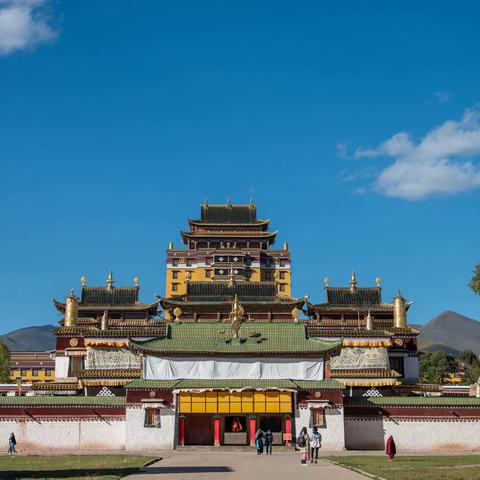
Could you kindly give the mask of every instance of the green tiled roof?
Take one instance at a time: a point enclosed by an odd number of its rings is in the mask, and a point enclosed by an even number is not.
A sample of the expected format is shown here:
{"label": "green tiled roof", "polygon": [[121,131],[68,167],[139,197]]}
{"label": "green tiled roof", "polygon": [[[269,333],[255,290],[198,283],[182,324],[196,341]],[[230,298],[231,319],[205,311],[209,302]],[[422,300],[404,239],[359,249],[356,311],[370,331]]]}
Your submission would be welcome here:
{"label": "green tiled roof", "polygon": [[20,397],[6,396],[0,396],[0,407],[7,406],[89,406],[123,406],[127,403],[125,397],[73,396],[24,396]]}
{"label": "green tiled roof", "polygon": [[297,387],[303,390],[316,389],[346,389],[345,385],[341,382],[333,379],[326,379],[321,381],[299,380],[293,380]]}
{"label": "green tiled roof", "polygon": [[214,323],[172,323],[167,326],[167,336],[145,341],[130,341],[131,348],[155,354],[198,354],[209,353],[243,355],[254,354],[314,354],[341,347],[342,339],[332,340],[323,340],[307,338],[305,326],[299,323],[275,323],[242,323],[239,334],[239,338],[233,338],[233,334],[230,324]]}
{"label": "green tiled roof", "polygon": [[387,396],[385,397],[370,397],[366,398],[358,397],[354,397],[346,399],[346,403],[349,405],[361,405],[384,406],[459,406],[476,406],[480,407],[480,398],[472,397],[444,397],[438,396],[434,397],[396,396]]}
{"label": "green tiled roof", "polygon": [[126,389],[132,389],[136,388],[141,389],[153,389],[157,388],[164,389],[169,389],[174,388],[178,384],[180,380],[152,380],[138,379],[134,380],[126,385],[125,386]]}
{"label": "green tiled roof", "polygon": [[133,381],[125,386],[126,389],[135,388],[143,389],[156,388],[163,388],[167,389],[174,388],[180,389],[209,388],[218,388],[233,389],[250,387],[254,389],[259,388],[301,389],[305,390],[312,389],[345,389],[343,383],[330,379],[318,381],[280,379],[276,380],[266,379],[238,379],[200,380],[185,379],[175,380],[144,380],[142,379]]}

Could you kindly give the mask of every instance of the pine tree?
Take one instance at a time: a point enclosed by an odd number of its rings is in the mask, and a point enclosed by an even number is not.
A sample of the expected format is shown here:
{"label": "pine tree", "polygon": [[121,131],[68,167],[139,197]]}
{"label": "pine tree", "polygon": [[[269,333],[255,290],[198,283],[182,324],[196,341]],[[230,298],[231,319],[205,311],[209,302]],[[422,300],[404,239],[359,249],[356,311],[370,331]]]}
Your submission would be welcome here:
{"label": "pine tree", "polygon": [[469,283],[469,286],[474,293],[478,295],[480,295],[480,263],[479,263],[475,266],[474,270],[473,275]]}
{"label": "pine tree", "polygon": [[0,383],[11,383],[10,376],[10,352],[7,346],[0,340]]}

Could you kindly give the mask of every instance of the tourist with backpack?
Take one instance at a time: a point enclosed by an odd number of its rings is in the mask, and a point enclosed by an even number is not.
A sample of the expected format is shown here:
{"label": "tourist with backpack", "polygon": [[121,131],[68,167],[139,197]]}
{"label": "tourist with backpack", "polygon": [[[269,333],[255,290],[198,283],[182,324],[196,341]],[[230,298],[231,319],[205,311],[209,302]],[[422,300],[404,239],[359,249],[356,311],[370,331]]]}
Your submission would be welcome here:
{"label": "tourist with backpack", "polygon": [[301,453],[301,465],[307,465],[310,449],[310,436],[308,435],[307,428],[303,427],[300,434],[297,438],[297,445]]}
{"label": "tourist with backpack", "polygon": [[12,432],[10,435],[8,442],[8,453],[9,455],[13,455],[17,453],[15,448],[17,443],[16,440],[14,433]]}
{"label": "tourist with backpack", "polygon": [[315,462],[316,463],[317,463],[318,457],[318,453],[321,443],[321,436],[319,432],[318,433],[318,428],[315,426],[312,433],[310,441],[311,455],[311,463]]}

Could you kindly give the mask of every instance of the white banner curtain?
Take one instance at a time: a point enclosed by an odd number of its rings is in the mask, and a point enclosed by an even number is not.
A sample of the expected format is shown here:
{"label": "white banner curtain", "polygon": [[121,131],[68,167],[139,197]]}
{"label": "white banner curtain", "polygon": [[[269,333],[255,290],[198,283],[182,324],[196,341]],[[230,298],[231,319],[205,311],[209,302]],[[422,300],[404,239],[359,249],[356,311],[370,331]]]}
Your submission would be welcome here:
{"label": "white banner curtain", "polygon": [[244,359],[240,358],[218,357],[214,359],[205,359],[201,357],[161,357],[147,356],[144,360],[144,378],[162,380],[191,379],[275,379],[316,380],[323,380],[323,360],[308,360],[297,358],[286,359],[282,358],[250,358]]}

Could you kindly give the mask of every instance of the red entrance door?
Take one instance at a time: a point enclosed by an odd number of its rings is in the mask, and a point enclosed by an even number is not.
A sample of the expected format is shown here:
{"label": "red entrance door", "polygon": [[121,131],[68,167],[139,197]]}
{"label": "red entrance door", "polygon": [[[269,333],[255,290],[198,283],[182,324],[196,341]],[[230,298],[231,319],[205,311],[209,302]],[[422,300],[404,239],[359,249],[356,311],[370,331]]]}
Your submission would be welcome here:
{"label": "red entrance door", "polygon": [[185,445],[213,445],[213,436],[212,417],[207,415],[187,415],[185,423]]}

